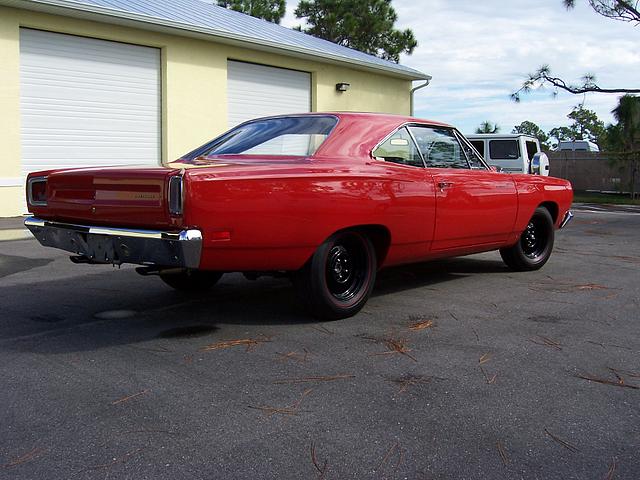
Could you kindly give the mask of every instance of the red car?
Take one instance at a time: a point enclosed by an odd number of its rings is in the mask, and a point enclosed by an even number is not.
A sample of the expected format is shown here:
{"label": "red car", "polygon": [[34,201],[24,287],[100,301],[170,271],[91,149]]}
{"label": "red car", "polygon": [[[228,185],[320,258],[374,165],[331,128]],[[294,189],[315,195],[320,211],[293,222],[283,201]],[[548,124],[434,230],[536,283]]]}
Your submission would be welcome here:
{"label": "red car", "polygon": [[491,168],[456,129],[441,123],[393,115],[350,113],[315,113],[257,119],[240,125],[165,167],[91,168],[47,171],[30,174],[27,183],[27,201],[33,215],[24,222],[41,244],[72,252],[75,263],[137,263],[139,274],[156,274],[172,288],[201,291],[214,285],[225,272],[243,272],[250,278],[262,274],[289,275],[310,312],[321,318],[334,319],[352,316],[363,307],[373,288],[377,270],[383,267],[499,249],[505,263],[514,270],[535,270],[543,266],[551,255],[555,229],[563,227],[571,218],[572,187],[568,181],[544,176],[500,173]]}

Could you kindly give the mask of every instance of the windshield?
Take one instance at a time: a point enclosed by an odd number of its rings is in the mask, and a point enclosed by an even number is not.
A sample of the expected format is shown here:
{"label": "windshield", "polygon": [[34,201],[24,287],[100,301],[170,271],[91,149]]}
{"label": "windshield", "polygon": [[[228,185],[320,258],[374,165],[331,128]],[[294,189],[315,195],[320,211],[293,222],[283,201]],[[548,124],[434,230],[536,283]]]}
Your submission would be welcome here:
{"label": "windshield", "polygon": [[290,156],[306,157],[314,154],[330,133],[337,122],[337,118],[332,116],[294,116],[290,117],[279,117],[257,120],[245,123],[233,129],[181,158],[185,160],[193,160],[199,158],[226,155]]}

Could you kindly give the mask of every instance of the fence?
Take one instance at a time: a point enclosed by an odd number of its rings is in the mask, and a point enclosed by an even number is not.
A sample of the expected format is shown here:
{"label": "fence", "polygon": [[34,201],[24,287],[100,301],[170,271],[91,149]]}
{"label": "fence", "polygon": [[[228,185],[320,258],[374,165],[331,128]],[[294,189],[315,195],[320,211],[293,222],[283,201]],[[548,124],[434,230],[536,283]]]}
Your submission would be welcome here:
{"label": "fence", "polygon": [[570,180],[575,191],[585,191],[589,190],[605,192],[640,192],[640,174],[638,170],[640,163],[640,152],[635,152],[631,155],[625,155],[578,151],[561,151],[559,152],[547,152],[550,164],[550,175]]}

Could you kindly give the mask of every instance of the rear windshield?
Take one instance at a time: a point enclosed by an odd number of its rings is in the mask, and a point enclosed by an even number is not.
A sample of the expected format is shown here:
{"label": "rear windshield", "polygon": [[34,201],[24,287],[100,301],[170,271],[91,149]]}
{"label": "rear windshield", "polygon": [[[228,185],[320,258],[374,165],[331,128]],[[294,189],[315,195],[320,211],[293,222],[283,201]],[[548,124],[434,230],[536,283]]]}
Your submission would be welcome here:
{"label": "rear windshield", "polygon": [[242,124],[210,142],[182,157],[183,160],[192,160],[204,157],[216,157],[226,155],[286,156],[297,156],[304,157],[313,155],[328,136],[338,121],[336,117],[330,116],[293,116],[291,117],[279,117],[255,120]]}

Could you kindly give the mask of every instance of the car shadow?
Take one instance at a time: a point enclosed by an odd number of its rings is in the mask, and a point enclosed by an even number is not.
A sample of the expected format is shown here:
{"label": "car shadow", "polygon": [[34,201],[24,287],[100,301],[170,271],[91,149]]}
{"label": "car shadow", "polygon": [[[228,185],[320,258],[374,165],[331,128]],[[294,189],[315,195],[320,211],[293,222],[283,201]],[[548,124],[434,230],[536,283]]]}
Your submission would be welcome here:
{"label": "car shadow", "polygon": [[377,276],[376,285],[373,292],[373,296],[385,295],[417,288],[421,288],[435,285],[476,274],[504,273],[509,271],[502,261],[469,257],[452,258],[387,268],[380,271]]}
{"label": "car shadow", "polygon": [[[238,274],[225,275],[219,284],[211,292],[195,295],[182,293],[169,289],[159,279],[139,277],[132,269],[77,276],[71,289],[69,282],[49,281],[39,282],[26,289],[22,286],[3,287],[3,292],[13,305],[25,305],[22,309],[13,308],[3,320],[0,330],[0,347],[46,354],[55,354],[94,350],[121,345],[133,346],[152,341],[168,342],[200,337],[213,341],[224,335],[221,331],[225,325],[271,326],[312,324],[320,322],[304,311],[297,303],[289,280],[285,278],[261,278],[255,281],[248,281]],[[458,258],[385,269],[380,272],[373,295],[378,296],[441,284],[475,274],[505,273],[506,269],[501,262],[475,258]]]}

